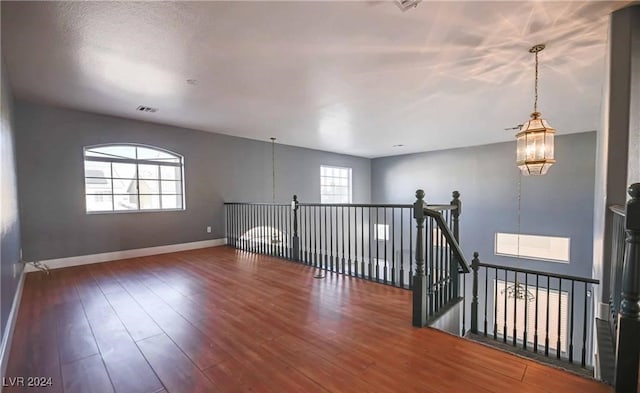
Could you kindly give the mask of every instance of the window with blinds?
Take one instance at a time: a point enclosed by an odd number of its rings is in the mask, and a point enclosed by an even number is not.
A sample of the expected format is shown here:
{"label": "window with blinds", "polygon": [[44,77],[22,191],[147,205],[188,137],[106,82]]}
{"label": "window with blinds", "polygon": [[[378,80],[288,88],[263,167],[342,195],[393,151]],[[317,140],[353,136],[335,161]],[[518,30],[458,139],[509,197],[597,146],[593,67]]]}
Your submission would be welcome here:
{"label": "window with blinds", "polygon": [[[536,327],[536,298],[538,303],[537,321],[538,345],[544,345],[547,332],[549,337],[549,349],[557,350],[558,332],[558,325],[560,325],[560,335],[561,353],[567,352],[567,327],[568,305],[568,292],[550,289],[547,293],[547,288],[539,288],[536,294],[536,287],[530,285],[526,286],[522,283],[507,282],[500,280],[494,280],[494,285],[497,285],[497,310],[496,317],[499,334],[503,331],[505,320],[505,296],[506,298],[506,322],[508,339],[513,340],[514,312],[516,317],[517,341],[522,342],[525,325],[525,314],[526,318],[527,342],[533,344]],[[549,317],[547,322],[547,304],[549,309]]]}

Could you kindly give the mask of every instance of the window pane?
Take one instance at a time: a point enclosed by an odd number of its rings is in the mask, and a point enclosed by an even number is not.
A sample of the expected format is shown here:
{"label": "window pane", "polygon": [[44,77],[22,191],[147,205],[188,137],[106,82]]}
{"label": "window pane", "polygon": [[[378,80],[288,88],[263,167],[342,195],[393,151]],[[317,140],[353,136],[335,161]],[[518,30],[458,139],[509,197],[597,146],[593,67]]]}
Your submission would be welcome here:
{"label": "window pane", "polygon": [[111,164],[107,162],[85,161],[85,177],[111,177]]}
{"label": "window pane", "polygon": [[168,166],[161,166],[160,169],[161,175],[161,179],[164,180],[180,180],[181,178],[181,169],[180,167]]}
{"label": "window pane", "polygon": [[159,169],[158,165],[149,165],[139,164],[138,167],[138,175],[140,179],[159,179]]}
{"label": "window pane", "polygon": [[112,211],[113,209],[112,201],[112,197],[109,193],[109,195],[97,194],[99,195],[86,195],[86,208],[87,212],[106,211]]}
{"label": "window pane", "polygon": [[181,182],[177,181],[162,181],[161,184],[161,192],[164,194],[175,194],[182,193],[182,191]]}
{"label": "window pane", "polygon": [[180,162],[180,158],[166,152],[145,147],[137,147],[137,159],[142,160],[150,160],[166,162]]}
{"label": "window pane", "polygon": [[115,210],[138,210],[138,199],[137,195],[114,195],[114,206]]}
{"label": "window pane", "polygon": [[113,178],[127,178],[131,179],[136,177],[136,164],[120,163],[115,163],[115,161],[112,165],[113,171]]}
{"label": "window pane", "polygon": [[106,146],[90,148],[85,151],[86,156],[100,157],[104,157],[118,159],[136,159],[135,146],[123,145],[112,145],[110,146]]}
{"label": "window pane", "polygon": [[158,195],[140,195],[140,209],[160,209],[160,196]]}
{"label": "window pane", "polygon": [[570,239],[565,237],[560,237],[535,235],[496,233],[495,238],[495,255],[506,255],[524,258],[540,259],[545,260],[563,262],[570,262]]}
{"label": "window pane", "polygon": [[156,194],[160,193],[159,185],[159,181],[157,180],[147,180],[141,179],[138,181],[139,187],[139,193],[142,194]]}
{"label": "window pane", "polygon": [[[85,148],[85,188],[86,212],[103,211],[117,211],[163,209],[183,209],[182,156],[151,147],[132,145],[110,145]],[[100,161],[91,161],[99,157]]]}
{"label": "window pane", "polygon": [[111,194],[112,192],[111,183],[111,179],[103,178],[85,178],[85,186],[86,194]]}
{"label": "window pane", "polygon": [[137,181],[130,179],[112,179],[113,187],[113,194],[137,194]]}
{"label": "window pane", "polygon": [[163,195],[161,196],[162,202],[162,208],[165,209],[177,209],[182,208],[182,195]]}

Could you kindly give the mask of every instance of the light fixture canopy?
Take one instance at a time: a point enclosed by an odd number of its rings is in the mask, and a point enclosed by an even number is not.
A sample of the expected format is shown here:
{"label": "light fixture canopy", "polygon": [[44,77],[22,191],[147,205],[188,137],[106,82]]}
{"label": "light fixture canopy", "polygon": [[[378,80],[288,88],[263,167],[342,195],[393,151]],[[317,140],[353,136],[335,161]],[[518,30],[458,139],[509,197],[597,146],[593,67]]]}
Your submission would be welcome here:
{"label": "light fixture canopy", "polygon": [[540,113],[537,109],[538,93],[538,53],[545,48],[545,44],[539,44],[532,47],[529,52],[535,54],[535,92],[534,109],[530,119],[524,122],[520,130],[516,135],[517,145],[517,164],[522,174],[526,176],[533,175],[545,175],[551,166],[556,162],[554,156],[554,143],[555,129],[550,126],[546,120],[542,118]]}

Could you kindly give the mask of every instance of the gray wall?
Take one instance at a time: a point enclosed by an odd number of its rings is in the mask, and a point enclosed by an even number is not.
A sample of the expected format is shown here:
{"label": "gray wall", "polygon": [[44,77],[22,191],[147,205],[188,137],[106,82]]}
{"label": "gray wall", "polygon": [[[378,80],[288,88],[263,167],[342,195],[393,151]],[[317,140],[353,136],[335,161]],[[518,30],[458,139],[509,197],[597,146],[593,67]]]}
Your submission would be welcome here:
{"label": "gray wall", "polygon": [[5,71],[4,63],[2,62],[0,72],[1,105],[0,110],[0,237],[0,294],[1,298],[0,321],[0,338],[4,336],[10,311],[15,295],[22,267],[19,263],[20,259],[20,223],[18,211],[18,197],[14,148],[15,128],[13,124],[12,114],[13,108],[12,95]]}
{"label": "gray wall", "polygon": [[596,300],[600,305],[598,314],[601,318],[609,319],[608,303],[610,294],[610,265],[613,214],[609,210],[610,205],[625,205],[627,198],[626,188],[629,184],[640,181],[640,4],[619,10],[612,13],[609,30],[607,65],[604,76],[603,97],[602,126],[598,133],[597,166],[595,196],[595,219],[593,227],[594,248],[593,277],[599,279],[602,284],[596,294]]}
{"label": "gray wall", "polygon": [[460,225],[462,249],[470,262],[473,251],[478,251],[482,261],[537,270],[590,277],[592,264],[593,199],[595,163],[595,132],[590,132],[556,137],[556,156],[558,161],[544,177],[522,177],[521,198],[521,233],[571,237],[571,264],[565,264],[513,258],[494,255],[494,237],[496,232],[517,233],[517,205],[519,172],[515,164],[515,141],[474,147],[373,159],[372,164],[372,202],[377,203],[413,203],[416,188],[425,189],[427,203],[449,203],[453,189],[460,191],[463,207]]}
{"label": "gray wall", "polygon": [[[40,260],[205,240],[225,237],[223,201],[271,201],[272,187],[271,142],[263,142],[192,130],[39,105],[17,100],[16,105],[16,123],[19,130],[17,141],[18,173],[20,192],[24,260]],[[83,146],[118,142],[141,143],[156,146],[182,154],[185,159],[186,210],[174,212],[152,212],[86,215],[85,211],[83,165]],[[319,176],[321,164],[353,167],[353,202],[370,202],[370,160],[349,156],[281,145],[277,145],[276,179],[277,201],[288,203],[295,192],[301,202],[320,202]],[[212,226],[212,233],[205,232],[208,225]]]}

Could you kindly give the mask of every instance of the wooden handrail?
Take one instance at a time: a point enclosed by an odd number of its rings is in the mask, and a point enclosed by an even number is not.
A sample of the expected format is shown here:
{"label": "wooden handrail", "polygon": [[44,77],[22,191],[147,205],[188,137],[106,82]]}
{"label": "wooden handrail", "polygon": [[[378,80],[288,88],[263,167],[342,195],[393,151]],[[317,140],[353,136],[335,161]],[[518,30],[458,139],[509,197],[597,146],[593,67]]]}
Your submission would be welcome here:
{"label": "wooden handrail", "polygon": [[[356,204],[352,203],[346,204],[324,203],[299,203],[298,206],[309,206],[316,207],[314,206],[335,207],[365,207],[372,208],[370,207],[389,208],[413,208],[413,205],[409,204]],[[224,202],[225,205],[258,205],[281,206],[290,206],[290,203],[275,203],[253,202]],[[427,205],[427,208],[437,211],[457,210],[458,206],[450,204],[435,204],[433,205]]]}
{"label": "wooden handrail", "polygon": [[609,206],[609,210],[610,210],[614,213],[619,215],[623,217],[625,217],[626,213],[625,210],[625,206],[621,205],[613,205]]}
{"label": "wooden handrail", "polygon": [[587,278],[574,276],[547,272],[543,272],[534,270],[511,267],[503,265],[488,264],[480,262],[478,264],[479,267],[484,267],[494,269],[505,270],[519,273],[523,273],[535,275],[546,276],[553,278],[559,279],[568,280],[593,284],[600,284],[599,280],[591,278]]}
{"label": "wooden handrail", "polygon": [[437,211],[433,210],[429,208],[424,208],[424,214],[430,217],[434,218],[438,225],[440,231],[447,241],[450,248],[457,260],[459,265],[462,269],[462,273],[469,273],[470,271],[468,264],[460,247],[449,227],[446,223],[441,213]]}

